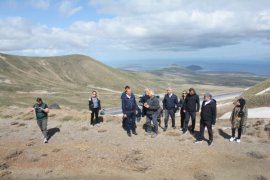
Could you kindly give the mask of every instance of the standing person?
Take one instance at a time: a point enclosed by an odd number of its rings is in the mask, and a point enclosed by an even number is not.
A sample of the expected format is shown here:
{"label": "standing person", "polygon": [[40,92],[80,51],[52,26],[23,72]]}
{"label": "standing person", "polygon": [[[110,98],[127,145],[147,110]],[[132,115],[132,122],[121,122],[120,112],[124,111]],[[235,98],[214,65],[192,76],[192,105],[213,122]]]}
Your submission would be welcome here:
{"label": "standing person", "polygon": [[[231,142],[235,141],[238,143],[242,142],[241,141],[241,136],[245,131],[248,114],[248,109],[246,105],[246,101],[242,98],[240,98],[235,104],[235,106],[232,112],[230,119],[232,126],[232,136],[230,139]],[[236,129],[238,130],[238,136],[237,138],[235,137]]]}
{"label": "standing person", "polygon": [[190,88],[189,90],[189,94],[186,97],[185,102],[183,107],[184,107],[185,116],[184,128],[183,132],[184,134],[186,133],[188,129],[188,125],[190,117],[191,117],[192,123],[191,133],[193,134],[194,132],[196,120],[196,112],[199,112],[200,106],[200,102],[199,97],[196,93],[195,89],[194,88]]}
{"label": "standing person", "polygon": [[[127,117],[123,116],[122,119],[122,126],[125,131],[127,130]],[[126,97],[126,93],[129,88],[130,90],[130,86],[126,85],[124,88],[124,90],[122,94],[121,95],[121,101]]]}
{"label": "standing person", "polygon": [[185,100],[187,95],[187,91],[185,89],[182,93],[182,96],[179,102],[179,107],[181,108],[180,111],[180,119],[181,117],[180,124],[181,124],[180,131],[183,131],[184,127],[185,116],[184,107]]}
{"label": "standing person", "polygon": [[144,105],[150,97],[149,96],[149,88],[146,88],[145,90],[145,94],[141,97],[139,102],[140,104],[141,106],[142,104],[142,116],[143,118],[146,114],[146,110],[147,110],[144,106]]}
{"label": "standing person", "polygon": [[122,96],[122,107],[123,117],[126,118],[126,128],[128,136],[131,137],[131,130],[134,135],[137,135],[136,128],[136,122],[135,124],[136,116],[136,112],[138,107],[136,101],[135,95],[132,92],[131,88],[128,88],[126,91],[125,96]]}
{"label": "standing person", "polygon": [[48,115],[49,111],[48,106],[47,104],[43,102],[42,98],[38,97],[36,100],[37,103],[33,105],[33,109],[32,107],[31,112],[35,111],[37,123],[43,135],[44,139],[44,143],[48,143],[47,127]]}
{"label": "standing person", "polygon": [[165,112],[165,119],[164,117],[165,124],[164,131],[166,131],[168,127],[168,120],[170,115],[172,122],[172,128],[175,129],[175,113],[178,107],[178,97],[174,94],[173,93],[172,88],[168,88],[167,90],[167,94],[164,96],[163,103],[163,108]]}
{"label": "standing person", "polygon": [[154,91],[153,90],[149,90],[149,97],[150,97],[144,105],[144,106],[146,109],[146,117],[147,131],[147,135],[150,135],[151,133],[151,121],[153,122],[154,126],[154,135],[153,133],[152,138],[155,138],[157,136],[158,132],[158,124],[157,120],[158,116],[158,111],[160,108],[159,102],[158,98],[154,95]]}
{"label": "standing person", "polygon": [[198,139],[194,142],[197,143],[201,143],[204,138],[204,132],[206,126],[207,128],[209,137],[208,144],[209,146],[212,145],[213,141],[213,136],[212,125],[215,124],[216,120],[216,101],[214,100],[212,100],[212,95],[208,93],[204,95],[204,100],[201,107],[201,112],[200,127],[200,131]]}
{"label": "standing person", "polygon": [[[100,126],[99,117],[99,112],[101,109],[101,102],[99,98],[98,99],[97,91],[92,91],[92,94],[90,98],[89,99],[89,110],[91,114],[90,126],[93,127],[96,125],[98,127]],[[94,120],[95,118],[95,122]]]}

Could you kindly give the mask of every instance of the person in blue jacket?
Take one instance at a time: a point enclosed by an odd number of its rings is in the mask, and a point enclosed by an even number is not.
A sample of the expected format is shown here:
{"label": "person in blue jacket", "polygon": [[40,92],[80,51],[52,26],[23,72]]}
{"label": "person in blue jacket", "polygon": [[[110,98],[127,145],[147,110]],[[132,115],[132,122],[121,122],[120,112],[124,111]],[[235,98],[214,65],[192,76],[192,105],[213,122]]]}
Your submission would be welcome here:
{"label": "person in blue jacket", "polygon": [[164,117],[165,125],[165,126],[163,130],[166,131],[168,127],[168,122],[169,116],[171,117],[172,121],[172,128],[175,129],[176,129],[175,122],[175,114],[178,108],[178,97],[172,92],[172,88],[168,88],[167,90],[167,94],[164,96],[163,103],[163,109],[165,113],[165,119]]}
{"label": "person in blue jacket", "polygon": [[127,88],[125,93],[123,93],[121,97],[122,101],[122,107],[123,117],[126,118],[127,122],[126,123],[126,128],[128,136],[131,137],[131,131],[132,133],[132,134],[137,135],[136,128],[136,124],[135,122],[136,118],[136,114],[138,106],[137,105],[135,96],[132,92],[131,87]]}

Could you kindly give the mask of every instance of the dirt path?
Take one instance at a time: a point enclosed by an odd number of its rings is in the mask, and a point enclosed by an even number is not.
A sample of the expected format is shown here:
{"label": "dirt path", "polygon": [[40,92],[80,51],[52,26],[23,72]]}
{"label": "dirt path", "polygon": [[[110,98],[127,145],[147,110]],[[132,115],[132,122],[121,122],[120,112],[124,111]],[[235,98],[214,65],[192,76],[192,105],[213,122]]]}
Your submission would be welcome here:
{"label": "dirt path", "polygon": [[[138,136],[128,137],[121,127],[121,119],[112,118],[106,118],[106,122],[99,128],[90,128],[87,121],[69,122],[65,122],[54,120],[49,120],[49,128],[53,128],[48,132],[53,135],[47,144],[42,144],[42,136],[36,125],[35,121],[11,120],[4,119],[0,120],[0,179],[94,179],[195,179],[199,180],[218,179],[270,179],[269,167],[270,163],[270,147],[269,140],[251,136],[244,137],[241,144],[231,143],[226,139],[231,130],[224,128],[227,124],[223,121],[220,121],[215,129],[214,145],[209,148],[206,142],[202,144],[193,144],[194,137],[189,134],[181,136],[179,130],[174,130],[170,129],[166,133],[162,132],[155,139],[145,136],[142,128],[142,121],[138,126]],[[264,121],[259,128],[262,128],[269,121]]]}

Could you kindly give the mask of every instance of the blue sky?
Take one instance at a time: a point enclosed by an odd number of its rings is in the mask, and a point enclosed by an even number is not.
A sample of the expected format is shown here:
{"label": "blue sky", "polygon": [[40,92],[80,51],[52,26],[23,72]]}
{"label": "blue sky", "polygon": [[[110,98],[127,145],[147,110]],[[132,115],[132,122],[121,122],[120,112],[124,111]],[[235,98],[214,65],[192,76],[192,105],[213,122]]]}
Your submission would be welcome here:
{"label": "blue sky", "polygon": [[119,60],[164,59],[197,59],[236,60],[270,60],[270,1],[266,0],[208,0],[202,1],[164,0],[42,0],[0,0],[0,52],[34,56],[48,56],[68,54],[83,54],[91,56],[106,63]]}

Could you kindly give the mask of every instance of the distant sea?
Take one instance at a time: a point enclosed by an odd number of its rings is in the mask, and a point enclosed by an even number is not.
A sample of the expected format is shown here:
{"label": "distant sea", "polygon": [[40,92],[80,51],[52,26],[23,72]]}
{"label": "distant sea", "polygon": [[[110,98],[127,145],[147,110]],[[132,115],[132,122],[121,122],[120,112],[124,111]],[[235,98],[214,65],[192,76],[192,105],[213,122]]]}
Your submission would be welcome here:
{"label": "distant sea", "polygon": [[270,76],[270,61],[264,60],[257,60],[252,61],[250,60],[246,61],[242,60],[243,61],[223,60],[215,60],[217,61],[211,60],[191,60],[187,61],[177,60],[137,60],[127,61],[121,60],[123,61],[116,61],[105,63],[113,67],[126,70],[139,71],[148,71],[161,69],[167,67],[174,65],[185,67],[189,66],[190,65],[197,65],[202,67],[204,69],[201,71],[216,72],[240,72],[251,73],[259,75],[263,75]]}

